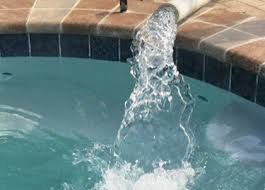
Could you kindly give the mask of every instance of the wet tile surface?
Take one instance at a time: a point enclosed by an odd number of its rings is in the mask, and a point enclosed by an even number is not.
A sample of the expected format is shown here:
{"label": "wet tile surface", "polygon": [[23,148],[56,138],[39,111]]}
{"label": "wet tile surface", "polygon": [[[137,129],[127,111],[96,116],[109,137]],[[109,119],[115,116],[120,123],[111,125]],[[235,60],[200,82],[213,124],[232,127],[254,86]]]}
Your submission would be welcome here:
{"label": "wet tile surface", "polygon": [[265,108],[265,77],[263,76],[262,75],[259,79],[258,87],[257,89],[257,93],[256,102],[260,105],[264,106]]}
{"label": "wet tile surface", "polygon": [[71,8],[79,1],[77,0],[37,0],[37,2],[35,4],[34,8]]}
{"label": "wet tile surface", "polygon": [[223,9],[217,8],[219,9],[213,9],[210,11],[198,17],[197,19],[207,22],[215,24],[223,25],[227,26],[231,26],[244,20],[250,17],[250,16],[244,13],[240,12],[233,12],[226,10],[228,9]]}
{"label": "wet tile surface", "polygon": [[260,37],[265,37],[265,20],[260,20],[260,19],[258,20],[253,20],[239,25],[235,27],[237,29],[242,31],[247,32],[251,34],[256,35]]}
{"label": "wet tile surface", "polygon": [[97,34],[101,35],[102,36],[108,36],[124,38],[132,38],[133,36],[134,29],[144,20],[149,16],[145,14],[126,13],[122,14],[119,13],[119,12],[115,12],[111,14],[99,24],[97,30]]}
{"label": "wet tile surface", "polygon": [[213,36],[207,39],[202,41],[200,45],[200,50],[205,53],[222,61],[225,61],[225,54],[227,49],[232,48],[255,38],[257,38],[256,37],[250,34],[246,33],[236,30],[232,29],[228,29]]}
{"label": "wet tile surface", "polygon": [[73,10],[70,15],[66,18],[62,24],[63,32],[65,33],[88,34],[95,33],[96,31],[97,26],[100,20],[104,18],[104,17],[110,13],[106,12],[98,11],[84,10]]}
{"label": "wet tile surface", "polygon": [[30,34],[31,50],[31,55],[34,56],[59,56],[59,44],[58,35],[56,34]]}
{"label": "wet tile surface", "polygon": [[75,7],[79,9],[81,8],[84,9],[95,9],[110,10],[117,6],[118,4],[119,6],[119,1],[117,0],[81,0],[77,6]]}
{"label": "wet tile surface", "polygon": [[261,74],[259,76],[257,89],[257,93],[256,102],[261,105],[265,107],[265,65],[263,65],[261,69]]}
{"label": "wet tile surface", "polygon": [[119,52],[118,45],[118,39],[117,38],[103,37],[96,36],[92,36],[90,37],[91,51],[91,58],[105,60],[118,61],[119,59],[118,50]]}
{"label": "wet tile surface", "polygon": [[26,24],[28,15],[30,11],[29,9],[17,10],[1,10],[0,8],[0,33],[4,34],[17,33],[25,33],[26,29]]}
{"label": "wet tile surface", "polygon": [[255,96],[256,84],[256,74],[251,72],[249,72],[239,67],[234,67],[232,68],[231,87],[231,92],[232,92],[247,99],[251,101],[254,101]]}
{"label": "wet tile surface", "polygon": [[178,49],[177,56],[177,66],[180,73],[196,79],[201,80],[203,79],[203,67],[204,57],[202,54],[186,50],[182,49]]}
{"label": "wet tile surface", "polygon": [[130,40],[126,39],[120,39],[120,61],[125,62],[127,61],[127,58],[131,58],[132,56],[132,52],[130,47],[131,47],[132,40],[128,39]]}
{"label": "wet tile surface", "polygon": [[189,22],[181,26],[178,32],[177,41],[176,40],[177,45],[190,49],[196,49],[200,48],[198,46],[201,40],[205,39],[205,38],[210,36],[216,33],[225,29],[225,27],[221,26],[215,26],[211,24],[201,22],[197,21],[193,21],[195,22]]}
{"label": "wet tile surface", "polygon": [[35,1],[36,0],[0,0],[0,9],[11,9],[26,8],[31,8],[33,5]]}
{"label": "wet tile surface", "polygon": [[61,38],[61,52],[63,57],[73,57],[88,58],[89,56],[89,46],[88,35],[74,35],[64,34],[60,36]]}
{"label": "wet tile surface", "polygon": [[13,56],[29,56],[29,51],[28,40],[27,35],[23,34],[4,34],[0,35],[0,53],[2,57]]}
{"label": "wet tile surface", "polygon": [[150,14],[152,13],[159,8],[162,4],[160,3],[154,3],[154,1],[146,0],[128,0],[128,10],[133,12],[137,12],[141,13]]}
{"label": "wet tile surface", "polygon": [[61,32],[61,29],[60,24],[69,11],[68,9],[64,9],[56,10],[56,11],[52,9],[34,9],[31,13],[28,20],[27,25],[27,31],[30,33],[34,32],[35,33],[56,33]]}
{"label": "wet tile surface", "polygon": [[205,61],[205,81],[216,86],[224,89],[229,90],[230,71],[230,64],[221,62],[213,58],[206,56]]}
{"label": "wet tile surface", "polygon": [[246,4],[246,2],[242,2],[242,0],[224,0],[222,1],[218,1],[218,4],[220,4],[224,6],[224,7],[230,11],[237,12],[241,12],[246,13],[250,15],[260,17],[264,17],[265,15],[263,10],[259,8],[262,6],[252,5],[253,0],[248,0]]}
{"label": "wet tile surface", "polygon": [[259,69],[261,64],[265,62],[265,39],[263,40],[259,40],[242,45],[232,49],[231,50],[227,52],[226,59],[229,62],[239,66],[247,70],[254,72],[258,72]]}

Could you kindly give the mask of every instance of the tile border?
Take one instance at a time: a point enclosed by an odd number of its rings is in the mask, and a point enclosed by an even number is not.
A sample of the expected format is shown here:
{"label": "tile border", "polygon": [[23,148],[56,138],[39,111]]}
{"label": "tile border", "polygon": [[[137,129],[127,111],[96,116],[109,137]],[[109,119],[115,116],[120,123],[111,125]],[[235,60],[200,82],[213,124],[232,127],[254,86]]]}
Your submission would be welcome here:
{"label": "tile border", "polygon": [[[131,39],[124,39],[112,37],[106,37],[90,35],[60,34],[0,34],[0,56],[4,57],[19,56],[37,56],[90,58],[104,60],[126,62],[126,59],[132,56],[130,49]],[[202,52],[196,51],[175,46],[174,56],[174,60],[179,68],[180,73],[193,78],[200,80],[236,94],[260,105],[265,107],[265,98],[263,98],[265,91],[263,84],[265,84],[265,62],[260,65],[258,72],[253,71],[232,63],[223,62]],[[8,47],[1,45],[8,42]],[[50,51],[46,51],[48,47]],[[16,45],[20,42],[19,46]]]}
{"label": "tile border", "polygon": [[[176,60],[178,68],[180,72],[187,76],[195,79],[200,80],[227,91],[242,97],[248,100],[261,106],[265,107],[265,62],[261,65],[258,72],[254,72],[246,69],[237,65],[231,63],[223,62],[213,57],[211,57],[201,52],[196,51],[192,51],[189,49],[184,49],[180,47],[176,47]],[[208,69],[209,65],[215,69]],[[190,67],[191,64],[196,66]],[[194,62],[195,59],[198,62]],[[183,65],[183,62],[187,64]],[[187,54],[191,56],[187,56]]]}

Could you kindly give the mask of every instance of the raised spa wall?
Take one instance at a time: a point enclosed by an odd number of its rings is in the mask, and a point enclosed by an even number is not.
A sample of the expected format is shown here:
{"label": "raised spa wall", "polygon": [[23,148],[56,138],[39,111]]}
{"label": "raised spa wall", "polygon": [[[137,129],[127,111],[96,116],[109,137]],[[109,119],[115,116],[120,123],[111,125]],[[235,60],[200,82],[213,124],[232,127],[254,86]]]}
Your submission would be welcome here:
{"label": "raised spa wall", "polygon": [[[131,56],[130,45],[134,34],[156,9],[163,4],[166,0],[128,0],[129,8],[127,13],[119,14],[119,2],[115,0],[58,0],[54,3],[54,0],[0,0],[0,53],[2,57],[17,56],[53,56],[89,58],[125,62],[127,58]],[[180,23],[178,35],[176,42],[174,56],[179,71],[183,74],[206,82],[232,92],[265,107],[265,0],[220,0],[213,1],[202,8],[186,20]]]}

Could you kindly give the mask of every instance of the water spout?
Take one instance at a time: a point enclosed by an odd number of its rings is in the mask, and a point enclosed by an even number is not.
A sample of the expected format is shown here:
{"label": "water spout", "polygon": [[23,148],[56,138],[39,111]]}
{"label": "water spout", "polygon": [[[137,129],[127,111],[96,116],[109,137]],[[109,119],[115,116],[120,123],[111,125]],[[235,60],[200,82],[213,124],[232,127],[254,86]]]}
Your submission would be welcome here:
{"label": "water spout", "polygon": [[[153,15],[137,33],[133,41],[132,48],[134,57],[129,61],[131,65],[131,73],[136,81],[135,87],[129,98],[125,104],[125,112],[120,130],[119,130],[116,144],[123,158],[128,159],[133,162],[137,160],[140,164],[149,170],[153,168],[153,163],[157,160],[161,160],[172,163],[170,165],[175,167],[188,158],[192,148],[191,135],[186,125],[190,112],[193,99],[188,86],[179,73],[173,59],[173,49],[177,31],[177,13],[175,8],[171,5],[165,5],[154,13]],[[176,156],[176,148],[183,153]]]}
{"label": "water spout", "polygon": [[132,45],[133,57],[130,61],[131,67],[131,72],[136,82],[133,90],[129,98],[125,104],[125,112],[123,118],[114,147],[115,164],[103,174],[104,180],[96,186],[95,190],[144,190],[148,189],[157,190],[186,190],[196,173],[189,162],[190,155],[193,150],[193,137],[188,125],[188,123],[193,107],[193,99],[190,93],[189,87],[185,82],[179,73],[173,59],[173,49],[177,31],[177,19],[175,6],[163,6],[163,7],[156,11],[153,15],[137,33]]}

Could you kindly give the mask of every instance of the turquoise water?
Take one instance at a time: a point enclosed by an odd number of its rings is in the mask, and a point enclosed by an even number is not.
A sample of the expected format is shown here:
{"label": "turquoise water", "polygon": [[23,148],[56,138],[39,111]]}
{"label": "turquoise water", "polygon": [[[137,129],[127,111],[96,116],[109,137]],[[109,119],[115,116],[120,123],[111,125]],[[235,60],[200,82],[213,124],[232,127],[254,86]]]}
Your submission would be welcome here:
{"label": "turquoise water", "polygon": [[[189,161],[190,165],[181,169],[170,178],[163,178],[165,175],[172,176],[166,171],[162,169],[153,173],[156,175],[148,175],[142,170],[122,161],[117,162],[117,158],[113,155],[112,148],[113,143],[116,138],[124,114],[124,103],[128,98],[135,84],[129,73],[129,66],[125,64],[91,60],[64,58],[66,59],[48,58],[2,58],[0,66],[1,75],[0,83],[0,190],[85,190],[89,189],[124,190],[130,189],[135,190],[150,189],[150,183],[154,178],[159,185],[165,182],[164,190],[171,190],[177,180],[179,189],[206,190],[218,189],[223,190],[265,190],[265,109],[251,103],[241,98],[207,84],[185,77],[186,81],[190,84],[192,92],[196,102],[189,125],[193,132],[196,145]],[[187,178],[191,179],[186,187]]]}

